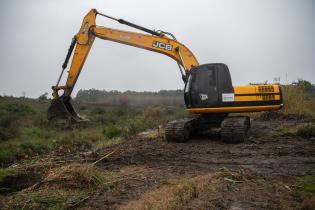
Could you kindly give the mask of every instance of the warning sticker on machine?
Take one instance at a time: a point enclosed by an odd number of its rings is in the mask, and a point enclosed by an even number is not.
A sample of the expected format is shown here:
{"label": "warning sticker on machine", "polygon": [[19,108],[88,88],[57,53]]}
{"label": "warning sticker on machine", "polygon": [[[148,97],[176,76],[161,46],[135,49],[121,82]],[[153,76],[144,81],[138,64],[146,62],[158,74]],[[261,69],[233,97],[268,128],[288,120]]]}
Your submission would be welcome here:
{"label": "warning sticker on machine", "polygon": [[222,93],[222,101],[225,102],[233,102],[235,100],[234,97],[234,93]]}
{"label": "warning sticker on machine", "polygon": [[202,101],[207,100],[208,99],[208,95],[206,94],[200,94],[200,97]]}

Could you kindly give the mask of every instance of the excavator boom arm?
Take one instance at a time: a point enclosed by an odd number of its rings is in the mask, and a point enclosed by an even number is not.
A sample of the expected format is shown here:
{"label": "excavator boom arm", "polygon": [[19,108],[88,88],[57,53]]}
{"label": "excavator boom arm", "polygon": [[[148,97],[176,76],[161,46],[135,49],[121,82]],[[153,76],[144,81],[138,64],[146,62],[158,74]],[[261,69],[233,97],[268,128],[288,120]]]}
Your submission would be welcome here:
{"label": "excavator boom arm", "polygon": [[[114,29],[104,27],[96,26],[95,22],[96,16],[98,13],[96,10],[92,9],[85,17],[79,32],[75,35],[76,45],[75,50],[65,86],[59,86],[60,78],[59,79],[56,86],[52,87],[54,91],[54,98],[58,98],[58,91],[62,89],[64,90],[63,97],[70,98],[72,91],[74,87],[90,50],[93,44],[95,37],[105,40],[107,40],[136,47],[148,50],[167,55],[173,59],[188,72],[193,67],[199,65],[197,60],[191,51],[184,45],[174,39],[170,38],[164,34],[155,32],[120,19],[116,21],[130,26],[134,26],[154,35],[150,35]],[[67,58],[69,59],[70,47]],[[66,63],[63,66],[64,69],[66,67]],[[72,48],[73,50],[73,43]]]}

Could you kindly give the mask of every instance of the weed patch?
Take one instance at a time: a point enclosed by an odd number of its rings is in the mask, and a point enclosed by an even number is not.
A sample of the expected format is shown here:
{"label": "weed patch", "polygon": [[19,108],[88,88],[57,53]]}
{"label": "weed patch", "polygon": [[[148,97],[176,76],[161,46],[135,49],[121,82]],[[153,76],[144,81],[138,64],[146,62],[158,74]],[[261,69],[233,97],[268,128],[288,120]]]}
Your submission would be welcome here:
{"label": "weed patch", "polygon": [[303,191],[309,193],[310,193],[315,196],[315,176],[305,176],[300,180],[300,184],[301,186]]}
{"label": "weed patch", "polygon": [[298,185],[297,191],[297,195],[299,196],[302,201],[300,208],[304,210],[310,210],[314,208],[315,202],[315,176],[304,176],[298,180],[297,187]]}
{"label": "weed patch", "polygon": [[110,139],[112,139],[112,138],[120,136],[122,133],[122,129],[118,126],[113,124],[109,124],[111,125],[106,126],[103,131],[104,136]]}
{"label": "weed patch", "polygon": [[25,104],[21,103],[14,102],[12,103],[5,104],[0,106],[0,112],[1,114],[5,114],[9,113],[14,114],[18,116],[24,116],[34,114],[36,113],[34,109],[33,109],[29,106]]}
{"label": "weed patch", "polygon": [[298,128],[297,132],[296,130],[296,135],[306,138],[308,138],[315,137],[315,125],[311,123],[310,123],[308,124],[307,124]]}

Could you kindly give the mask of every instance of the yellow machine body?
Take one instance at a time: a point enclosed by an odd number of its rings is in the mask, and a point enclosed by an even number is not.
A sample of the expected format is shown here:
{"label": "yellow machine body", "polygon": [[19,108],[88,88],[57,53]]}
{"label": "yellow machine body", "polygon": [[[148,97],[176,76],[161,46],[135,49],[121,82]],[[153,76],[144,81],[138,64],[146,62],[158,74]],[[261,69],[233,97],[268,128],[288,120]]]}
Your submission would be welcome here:
{"label": "yellow machine body", "polygon": [[281,109],[283,105],[282,93],[279,85],[275,84],[276,85],[258,85],[238,86],[234,86],[234,98],[235,106],[222,107],[200,108],[190,108],[186,109],[191,113],[199,114],[206,113],[233,113],[250,112],[269,111]]}

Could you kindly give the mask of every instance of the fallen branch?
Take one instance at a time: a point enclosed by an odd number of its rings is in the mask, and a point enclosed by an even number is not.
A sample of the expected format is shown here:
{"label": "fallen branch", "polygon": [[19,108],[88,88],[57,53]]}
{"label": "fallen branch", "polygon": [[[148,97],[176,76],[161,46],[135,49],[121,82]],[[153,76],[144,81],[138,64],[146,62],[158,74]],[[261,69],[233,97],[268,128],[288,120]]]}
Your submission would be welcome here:
{"label": "fallen branch", "polygon": [[224,178],[224,180],[234,183],[243,183],[243,181],[239,181],[227,178]]}
{"label": "fallen branch", "polygon": [[116,152],[115,150],[107,154],[101,158],[91,164],[93,167],[95,165],[104,159],[110,156],[111,155]]}
{"label": "fallen branch", "polygon": [[75,203],[69,206],[74,207],[80,204],[91,197],[91,195],[89,195],[87,196]]}

